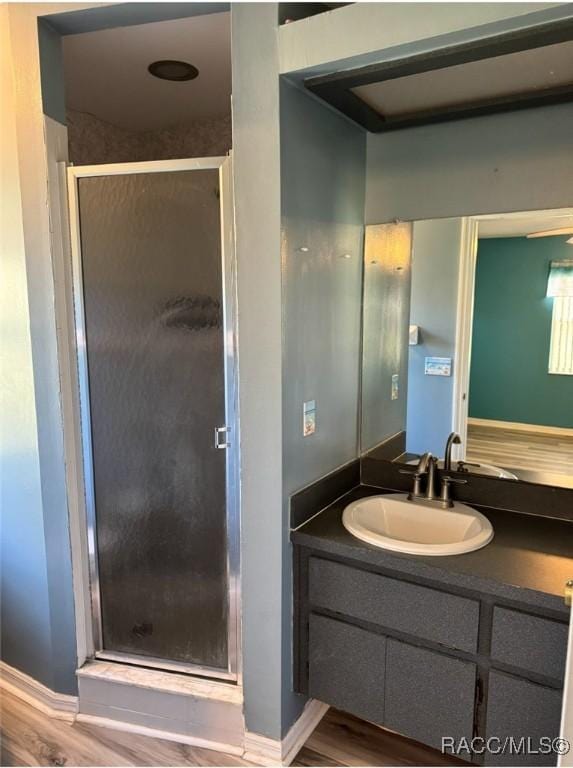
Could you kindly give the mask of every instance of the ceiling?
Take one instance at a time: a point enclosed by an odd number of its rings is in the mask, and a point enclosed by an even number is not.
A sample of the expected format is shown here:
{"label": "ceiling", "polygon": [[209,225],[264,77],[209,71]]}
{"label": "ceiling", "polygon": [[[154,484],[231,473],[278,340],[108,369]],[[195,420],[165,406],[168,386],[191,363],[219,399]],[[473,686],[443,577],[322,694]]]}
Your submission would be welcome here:
{"label": "ceiling", "polygon": [[432,110],[471,103],[484,99],[490,99],[562,86],[573,82],[573,41],[457,65],[362,86],[351,90],[382,115],[394,117],[407,115],[424,110]]}
{"label": "ceiling", "polygon": [[370,132],[384,132],[437,123],[573,101],[573,19],[561,19],[472,41],[467,41],[417,53],[387,59],[355,68],[312,75],[303,81],[309,90]]}
{"label": "ceiling", "polygon": [[[230,113],[231,68],[230,15],[228,12],[64,36],[63,40],[66,104],[69,109],[90,113],[105,121],[126,129],[146,131],[170,127],[202,119],[219,117]],[[199,69],[199,76],[192,81],[172,82],[155,78],[147,70],[150,63],[164,59],[184,60]]]}
{"label": "ceiling", "polygon": [[573,227],[573,208],[554,211],[541,211],[480,217],[478,228],[479,238],[508,237],[517,237],[541,231],[565,227]]}

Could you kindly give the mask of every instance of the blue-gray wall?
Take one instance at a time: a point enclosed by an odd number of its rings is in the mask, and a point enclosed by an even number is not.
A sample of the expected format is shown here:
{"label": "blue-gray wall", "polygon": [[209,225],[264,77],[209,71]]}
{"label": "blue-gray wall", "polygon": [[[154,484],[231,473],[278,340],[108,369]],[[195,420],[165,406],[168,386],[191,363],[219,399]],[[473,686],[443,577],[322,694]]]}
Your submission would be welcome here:
{"label": "blue-gray wall", "polygon": [[[7,131],[13,146],[3,157],[2,178],[7,180],[7,205],[2,196],[3,233],[8,243],[1,287],[6,290],[2,319],[3,338],[9,339],[2,349],[2,449],[0,454],[2,531],[1,615],[0,640],[3,660],[58,692],[75,695],[77,658],[70,545],[54,297],[54,278],[48,239],[44,141],[38,137],[43,127],[32,66],[19,49],[10,52],[9,26],[5,26],[1,48],[7,89],[13,88],[12,67],[21,96],[20,109],[5,110],[15,115]],[[43,114],[63,124],[65,111],[60,35],[104,28],[228,10],[227,3],[133,3],[51,15],[37,19],[32,11],[29,19],[37,25]],[[5,158],[10,157],[10,168],[4,169]]]}
{"label": "blue-gray wall", "polygon": [[287,610],[283,601],[286,532],[284,526],[282,488],[282,433],[280,205],[279,94],[278,63],[278,9],[275,3],[235,3],[231,11],[232,42],[234,181],[239,330],[239,407],[241,426],[241,551],[243,674],[245,723],[248,730],[276,739],[281,737],[283,682],[282,649],[285,636],[290,641],[287,629]]}
{"label": "blue-gray wall", "polygon": [[38,19],[38,34],[41,78],[42,100],[44,114],[61,123],[66,124],[66,110],[62,42],[61,36],[46,19]]}
{"label": "blue-gray wall", "polygon": [[[44,225],[47,233],[46,180],[41,171],[44,154],[41,111],[30,121],[27,112],[40,96],[27,93],[23,85],[29,76],[29,62],[12,49],[7,25],[3,25],[1,42],[4,109],[2,113],[2,224],[3,241],[1,319],[2,324],[0,430],[3,438],[0,453],[1,562],[0,629],[2,660],[60,693],[75,693],[76,651],[70,554],[65,485],[54,309],[53,276],[48,250],[41,248],[38,233]],[[38,172],[40,201],[30,195],[31,179]],[[27,132],[37,127],[38,131],[33,142]],[[5,6],[2,12],[9,16],[12,9]]]}
{"label": "blue-gray wall", "polygon": [[59,13],[38,17],[38,33],[43,111],[47,115],[62,124],[66,124],[66,112],[62,41],[63,35],[91,32],[117,27],[130,26],[229,11],[231,4],[223,2],[130,2]]}
{"label": "blue-gray wall", "polygon": [[[567,207],[571,205],[571,190],[573,186],[573,104],[560,105],[427,126],[382,134],[367,134],[366,224],[375,224],[395,220],[419,220],[480,214]],[[430,386],[437,388],[440,406],[435,413],[437,422],[422,409],[427,396],[421,397],[416,384],[412,387],[409,376],[408,411],[408,431],[415,441],[412,451],[431,450],[443,454],[442,440],[451,426],[451,380],[439,380]],[[446,357],[452,347],[452,321],[450,317],[444,338],[434,339],[427,352],[436,355],[440,350]],[[450,283],[451,274],[440,271],[438,254],[435,270],[440,277],[439,285]],[[423,381],[418,360],[418,382]],[[413,355],[423,356],[421,347]],[[428,423],[422,432],[419,425]],[[414,266],[412,279],[417,280]],[[430,388],[423,385],[424,394]]]}
{"label": "blue-gray wall", "polygon": [[546,297],[547,281],[551,260],[573,258],[573,247],[566,243],[566,237],[552,237],[530,240],[521,237],[484,239],[479,241],[476,276],[469,403],[469,417],[540,425],[573,428],[573,376],[549,374],[548,369],[553,299]]}
{"label": "blue-gray wall", "polygon": [[573,186],[573,104],[565,104],[445,123],[386,133],[368,135],[367,166],[366,223],[381,223],[396,219],[415,220],[480,214],[567,207],[571,205],[571,190]]}
{"label": "blue-gray wall", "polygon": [[76,34],[101,30],[111,28],[143,24],[229,11],[230,7],[230,2],[123,2],[97,7],[51,14],[47,17],[51,26],[61,35]]}
{"label": "blue-gray wall", "polygon": [[414,226],[412,264],[412,282],[410,323],[419,326],[419,344],[409,348],[407,419],[407,451],[415,453],[430,451],[437,456],[443,456],[446,440],[452,428],[453,406],[453,377],[428,376],[424,374],[426,356],[452,357],[452,375],[453,371],[456,332],[457,298],[462,222],[459,218],[416,222]]}
{"label": "blue-gray wall", "polygon": [[[29,320],[25,262],[21,229],[14,239],[7,237],[3,244],[3,265],[1,285],[2,375],[0,419],[2,442],[0,453],[1,563],[0,644],[3,661],[50,686],[53,682],[49,599],[35,401],[32,353]],[[2,229],[5,234],[10,232],[8,216],[13,224],[21,214],[17,200],[8,200],[2,191]],[[14,183],[15,179],[3,163],[2,168],[3,184]]]}
{"label": "blue-gray wall", "polygon": [[[283,314],[283,482],[287,496],[357,456],[361,315],[362,244],[364,207],[365,133],[303,91],[287,82],[281,82],[281,239]],[[317,425],[316,434],[305,438],[302,433],[303,401],[316,400]]]}
{"label": "blue-gray wall", "polygon": [[[406,420],[408,377],[408,332],[410,311],[412,226],[408,222],[403,224],[375,225],[366,228],[365,239],[363,300],[361,415],[361,451],[366,452],[390,437],[406,429]],[[393,375],[398,377],[398,397],[393,399]]]}
{"label": "blue-gray wall", "polygon": [[[296,86],[282,80],[280,90],[281,167],[281,232],[283,347],[282,373],[283,389],[283,518],[285,550],[283,664],[283,733],[291,725],[304,701],[292,695],[292,608],[291,556],[288,529],[288,498],[294,492],[356,457],[358,449],[359,378],[360,360],[362,248],[365,180],[365,133]],[[316,400],[317,428],[314,435],[303,438],[303,401]]]}

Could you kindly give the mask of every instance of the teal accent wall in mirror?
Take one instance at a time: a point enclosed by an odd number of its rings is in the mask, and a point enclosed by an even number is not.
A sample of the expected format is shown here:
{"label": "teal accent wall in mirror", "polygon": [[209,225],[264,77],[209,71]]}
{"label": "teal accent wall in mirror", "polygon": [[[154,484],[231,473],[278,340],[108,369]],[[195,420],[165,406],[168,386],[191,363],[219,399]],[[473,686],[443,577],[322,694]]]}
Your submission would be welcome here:
{"label": "teal accent wall in mirror", "polygon": [[475,418],[548,426],[573,428],[573,376],[550,374],[548,370],[553,305],[554,299],[546,296],[550,262],[573,256],[573,245],[568,245],[566,236],[532,239],[517,237],[480,239],[478,249],[476,275],[470,383],[469,416]]}
{"label": "teal accent wall in mirror", "polygon": [[[547,296],[550,269],[573,260],[573,208],[568,208],[366,225],[365,239],[362,339],[361,415],[361,453],[372,459],[411,465],[401,470],[411,473],[417,464],[422,474],[428,462],[419,462],[424,453],[436,457],[438,470],[486,476],[499,479],[573,488],[573,296],[568,295],[568,275],[560,279],[559,296]],[[401,230],[409,233],[396,262],[396,245]]]}

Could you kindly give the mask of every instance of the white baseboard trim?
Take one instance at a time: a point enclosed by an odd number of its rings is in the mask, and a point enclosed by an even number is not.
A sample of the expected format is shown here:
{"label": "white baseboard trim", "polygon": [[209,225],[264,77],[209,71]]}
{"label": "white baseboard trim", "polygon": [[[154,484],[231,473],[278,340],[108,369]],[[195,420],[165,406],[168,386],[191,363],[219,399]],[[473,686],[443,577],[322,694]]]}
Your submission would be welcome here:
{"label": "white baseboard trim", "polygon": [[569,428],[530,424],[509,422],[504,421],[475,418],[468,418],[468,425],[481,426],[494,429],[502,429],[534,433],[569,437],[573,437],[573,429]]}
{"label": "white baseboard trim", "polygon": [[78,713],[76,721],[101,727],[145,736],[157,739],[166,740],[238,756],[242,756],[244,750],[242,746],[222,743],[170,731],[162,730],[128,722],[123,720],[117,720],[100,716]]}
{"label": "white baseboard trim", "polygon": [[283,755],[282,764],[288,766],[314,730],[328,710],[329,706],[317,700],[311,699],[306,705],[301,715],[289,730],[282,742]]}
{"label": "white baseboard trim", "polygon": [[273,765],[288,766],[311,734],[327,711],[329,706],[311,698],[307,703],[302,713],[282,740],[277,740],[258,734],[246,731],[245,736],[245,746],[244,759],[262,765]]}
{"label": "white baseboard trim", "polygon": [[76,719],[78,708],[78,697],[55,692],[31,677],[0,660],[0,688],[10,693],[51,717],[72,722]]}

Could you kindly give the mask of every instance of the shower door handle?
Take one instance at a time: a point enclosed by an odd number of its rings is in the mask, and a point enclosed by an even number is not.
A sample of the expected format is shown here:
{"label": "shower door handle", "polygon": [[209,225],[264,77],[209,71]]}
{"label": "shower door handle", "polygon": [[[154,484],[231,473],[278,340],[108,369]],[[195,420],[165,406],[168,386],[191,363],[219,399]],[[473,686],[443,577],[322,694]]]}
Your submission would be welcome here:
{"label": "shower door handle", "polygon": [[230,440],[226,439],[230,431],[230,427],[221,427],[215,428],[215,449],[227,449],[230,445]]}

